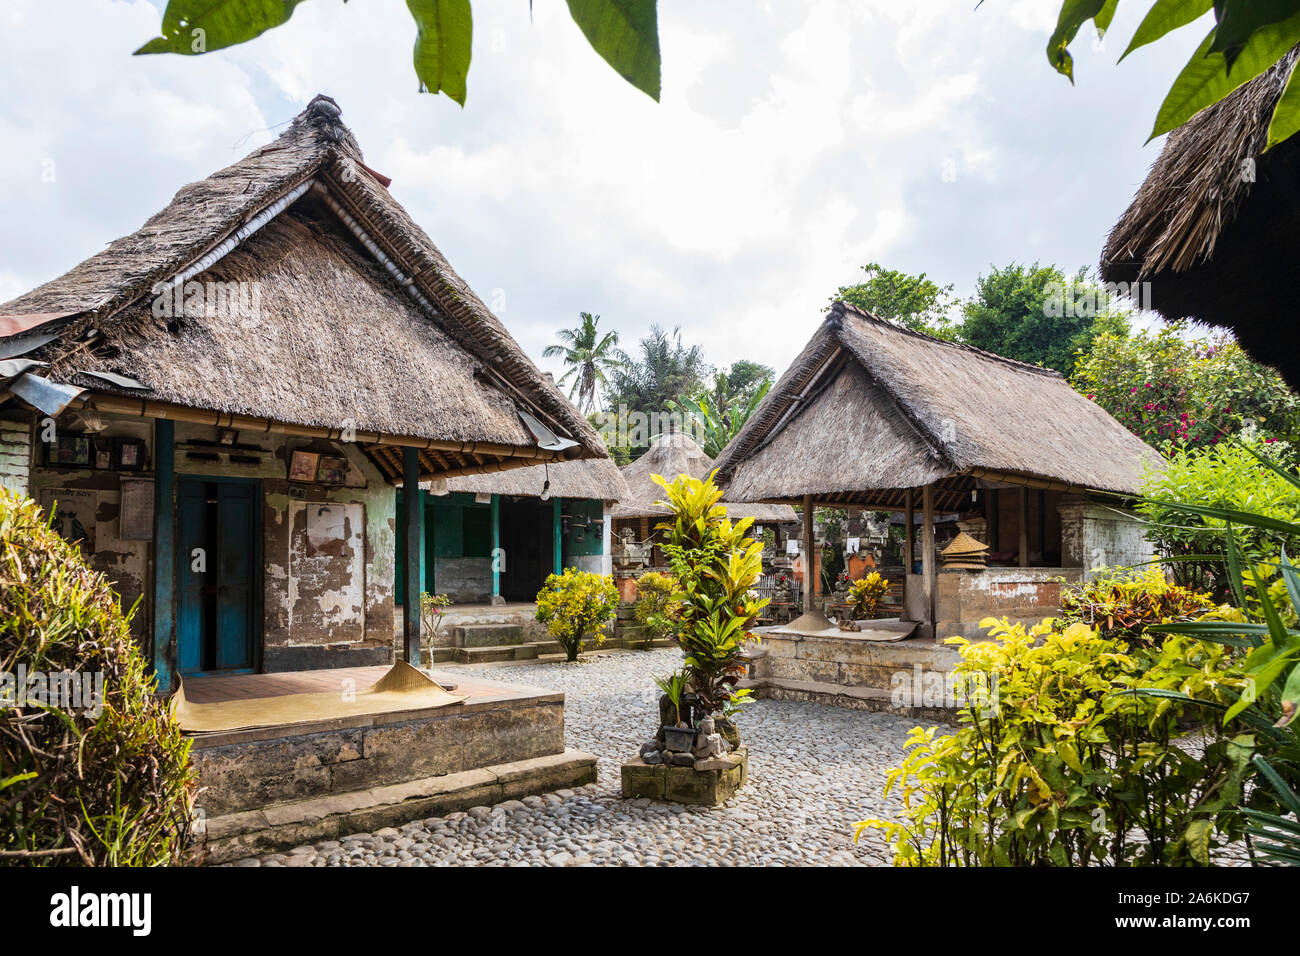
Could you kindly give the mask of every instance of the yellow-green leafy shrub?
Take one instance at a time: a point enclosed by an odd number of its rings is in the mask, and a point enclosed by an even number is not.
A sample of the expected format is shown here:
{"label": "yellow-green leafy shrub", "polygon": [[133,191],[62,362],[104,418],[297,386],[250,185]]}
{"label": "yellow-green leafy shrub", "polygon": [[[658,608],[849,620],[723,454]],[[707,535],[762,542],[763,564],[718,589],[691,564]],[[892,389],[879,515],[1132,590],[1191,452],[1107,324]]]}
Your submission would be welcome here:
{"label": "yellow-green leafy shrub", "polygon": [[1148,634],[1147,628],[1156,625],[1195,621],[1217,611],[1218,607],[1209,595],[1169,582],[1160,568],[1153,566],[1142,571],[1128,573],[1108,571],[1091,580],[1062,589],[1060,621],[1066,624],[1082,623],[1095,629],[1101,637],[1148,645],[1163,640],[1163,635]]}
{"label": "yellow-green leafy shrub", "polygon": [[604,628],[615,618],[618,601],[618,593],[611,577],[567,567],[562,574],[548,576],[543,588],[538,594],[536,619],[546,625],[550,634],[565,649],[568,662],[575,661],[591,637],[597,645],[604,643]]}
{"label": "yellow-green leafy shrub", "polygon": [[1225,647],[1177,636],[1150,650],[1131,650],[1124,640],[1102,637],[1079,622],[1057,631],[1050,620],[1030,628],[986,619],[991,640],[974,644],[957,638],[963,658],[956,668],[958,698],[965,700],[959,731],[940,736],[935,728],[913,730],[903,763],[887,773],[886,793],[899,791],[905,804],[899,821],[869,819],[858,824],[858,837],[867,829],[882,829],[893,849],[895,865],[953,866],[1028,865],[1183,865],[1208,863],[1214,846],[1241,837],[1243,817],[1236,811],[1254,748],[1254,737],[1222,730],[1214,717],[1191,729],[1185,719],[1198,715],[1194,704],[1125,691],[1157,687],[1221,705],[1234,698],[1246,681]]}
{"label": "yellow-green leafy shrub", "polygon": [[682,601],[677,597],[678,583],[674,576],[651,571],[637,579],[637,597],[633,610],[635,619],[645,630],[644,649],[650,649],[652,642],[675,635],[677,631],[677,618],[682,608]]}

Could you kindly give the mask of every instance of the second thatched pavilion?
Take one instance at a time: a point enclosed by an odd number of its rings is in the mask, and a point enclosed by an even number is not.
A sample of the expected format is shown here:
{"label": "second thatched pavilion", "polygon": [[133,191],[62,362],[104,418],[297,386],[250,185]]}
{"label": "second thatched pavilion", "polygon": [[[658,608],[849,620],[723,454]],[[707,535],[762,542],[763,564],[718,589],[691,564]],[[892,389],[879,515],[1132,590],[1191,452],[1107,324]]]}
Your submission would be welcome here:
{"label": "second thatched pavilion", "polygon": [[[818,608],[815,576],[805,575],[804,616],[785,629],[804,645],[796,652],[765,636],[773,659],[791,650],[787,679],[856,686],[881,676],[852,663],[853,653],[814,650],[805,641],[816,634],[837,642],[893,642],[913,635],[927,642],[979,633],[979,621],[989,616],[1033,621],[1056,611],[1061,580],[1078,580],[1098,565],[1127,566],[1150,559],[1139,525],[1122,508],[1124,499],[1137,493],[1144,468],[1159,466],[1160,456],[1090,400],[1074,391],[1058,373],[917,333],[836,302],[813,337],[716,462],[728,501],[802,504],[805,552],[813,549],[812,515],[816,506],[906,513],[904,613],[899,621],[863,627],[861,634],[845,634],[830,624]],[[935,518],[956,515],[956,525],[989,547],[986,569],[940,569]],[[921,512],[918,543],[913,532],[915,512]]]}

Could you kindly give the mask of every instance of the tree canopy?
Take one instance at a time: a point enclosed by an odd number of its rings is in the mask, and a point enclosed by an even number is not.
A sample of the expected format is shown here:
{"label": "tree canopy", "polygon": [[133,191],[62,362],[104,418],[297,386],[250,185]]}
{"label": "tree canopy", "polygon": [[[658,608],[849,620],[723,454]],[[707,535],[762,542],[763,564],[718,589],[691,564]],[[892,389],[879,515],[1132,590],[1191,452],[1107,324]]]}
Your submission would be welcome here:
{"label": "tree canopy", "polygon": [[1127,326],[1127,312],[1117,307],[1112,296],[1096,284],[1089,281],[1083,268],[1069,278],[1056,266],[1010,264],[1001,268],[995,267],[978,279],[975,295],[963,304],[963,318],[957,337],[966,344],[1018,360],[1051,368],[1068,375],[1073,369],[1077,352],[1087,349],[1096,335],[1104,331],[1120,334]]}
{"label": "tree canopy", "polygon": [[941,286],[927,278],[925,272],[915,276],[871,262],[861,267],[867,278],[859,283],[840,287],[834,297],[889,321],[944,339],[952,339],[956,332],[948,313],[952,304],[952,284]]}

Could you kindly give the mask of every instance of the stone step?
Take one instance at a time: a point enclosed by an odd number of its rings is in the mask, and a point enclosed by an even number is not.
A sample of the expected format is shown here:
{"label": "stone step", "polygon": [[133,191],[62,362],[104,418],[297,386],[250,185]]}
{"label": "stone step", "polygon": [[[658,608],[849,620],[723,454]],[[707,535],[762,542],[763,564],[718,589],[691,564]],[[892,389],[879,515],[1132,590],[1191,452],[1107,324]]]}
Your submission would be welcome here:
{"label": "stone step", "polygon": [[332,794],[208,818],[203,836],[208,863],[219,863],[285,848],[401,825],[407,822],[558,789],[582,786],[596,780],[596,758],[589,754],[567,748],[563,753],[415,780],[392,785]]}
{"label": "stone step", "polygon": [[471,648],[522,644],[525,640],[524,626],[516,624],[488,623],[490,624],[477,624],[457,625],[451,630],[456,647]]}

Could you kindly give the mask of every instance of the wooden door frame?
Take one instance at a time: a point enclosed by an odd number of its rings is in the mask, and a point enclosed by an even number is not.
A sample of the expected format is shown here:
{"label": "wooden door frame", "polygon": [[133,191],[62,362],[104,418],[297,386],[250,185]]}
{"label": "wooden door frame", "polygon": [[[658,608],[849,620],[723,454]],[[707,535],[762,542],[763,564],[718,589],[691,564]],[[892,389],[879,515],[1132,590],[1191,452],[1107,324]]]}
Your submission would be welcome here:
{"label": "wooden door frame", "polygon": [[[187,676],[216,676],[263,672],[264,602],[263,525],[264,493],[262,480],[258,478],[210,475],[194,473],[177,473],[176,478],[175,511],[176,535],[178,542],[183,538],[180,505],[183,485],[187,482],[248,485],[253,487],[252,530],[250,592],[248,601],[249,613],[250,666],[237,669],[193,672]],[[173,571],[177,604],[176,630],[178,643],[180,638],[180,605],[182,594],[180,586],[187,556],[177,547]],[[177,643],[176,654],[178,673],[182,650]]]}

